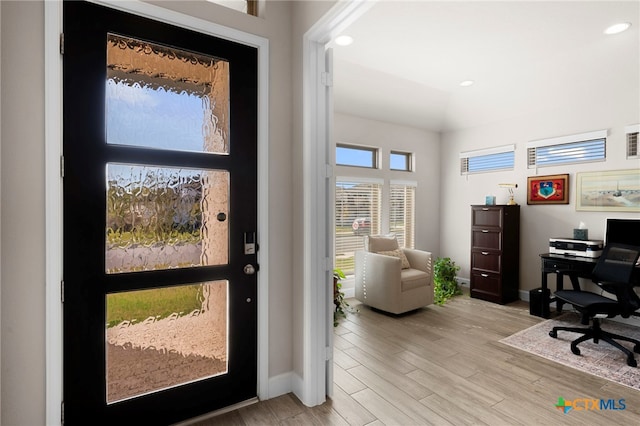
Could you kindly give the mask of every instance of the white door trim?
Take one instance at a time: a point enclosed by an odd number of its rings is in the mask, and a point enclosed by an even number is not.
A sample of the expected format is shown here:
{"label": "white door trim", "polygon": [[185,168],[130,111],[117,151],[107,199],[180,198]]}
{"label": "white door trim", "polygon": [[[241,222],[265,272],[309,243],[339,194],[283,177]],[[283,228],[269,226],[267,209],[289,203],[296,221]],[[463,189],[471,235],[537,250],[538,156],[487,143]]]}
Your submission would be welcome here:
{"label": "white door trim", "polygon": [[63,392],[63,329],[61,296],[62,288],[62,183],[61,172],[62,142],[62,61],[60,53],[60,35],[62,31],[62,4],[57,2],[45,2],[45,28],[44,35],[45,75],[45,231],[45,270],[46,340],[45,344],[46,358],[45,370],[46,414],[46,425],[59,425],[61,421],[61,404]]}
{"label": "white door trim", "polygon": [[332,342],[325,337],[332,327],[331,306],[332,300],[327,289],[332,281],[332,231],[329,225],[334,222],[330,216],[333,209],[327,199],[332,190],[328,186],[331,180],[327,172],[331,160],[329,138],[327,127],[331,120],[328,102],[321,75],[325,68],[325,45],[374,5],[375,1],[348,0],[340,1],[309,29],[303,36],[303,189],[304,196],[303,327],[303,376],[301,387],[294,386],[294,391],[305,405],[312,406],[322,404],[331,392],[327,389],[326,362],[333,350]]}
{"label": "white door trim", "polygon": [[[62,16],[62,1],[45,2],[45,93],[45,130],[46,240],[45,244],[46,258],[46,425],[57,425],[61,424],[61,403],[63,399],[63,331],[61,292],[62,268],[62,183],[61,174],[62,142],[62,59],[59,42],[63,27]],[[258,52],[258,218],[259,242],[263,248],[269,247],[268,195],[269,111],[269,43],[268,39],[149,4],[137,1],[95,0],[93,2],[127,12],[257,48]],[[269,269],[268,250],[262,250],[257,253],[260,270],[258,277],[258,373],[257,394],[260,399],[269,399],[269,346],[268,283]]]}

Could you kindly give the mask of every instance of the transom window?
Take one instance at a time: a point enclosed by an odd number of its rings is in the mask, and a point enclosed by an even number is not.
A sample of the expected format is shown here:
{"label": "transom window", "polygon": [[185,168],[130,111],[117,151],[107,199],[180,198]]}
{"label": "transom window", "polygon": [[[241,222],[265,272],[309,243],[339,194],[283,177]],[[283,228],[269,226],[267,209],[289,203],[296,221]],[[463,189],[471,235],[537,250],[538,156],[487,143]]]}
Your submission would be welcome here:
{"label": "transom window", "polygon": [[206,1],[217,4],[254,16],[258,16],[258,0],[206,0]]}
{"label": "transom window", "polygon": [[412,154],[410,153],[395,151],[391,151],[390,156],[390,170],[407,171],[412,171]]}
{"label": "transom window", "polygon": [[377,169],[378,167],[378,149],[374,148],[350,145],[342,144],[337,144],[336,149],[336,165],[359,167]]}
{"label": "transom window", "polygon": [[606,144],[607,130],[600,130],[598,131],[528,142],[527,146],[528,166],[530,168],[545,166],[551,166],[564,164],[599,161],[606,161]]}
{"label": "transom window", "polygon": [[513,170],[515,159],[515,145],[507,145],[507,146],[464,152],[460,152],[461,168],[461,175],[468,174],[504,170]]}

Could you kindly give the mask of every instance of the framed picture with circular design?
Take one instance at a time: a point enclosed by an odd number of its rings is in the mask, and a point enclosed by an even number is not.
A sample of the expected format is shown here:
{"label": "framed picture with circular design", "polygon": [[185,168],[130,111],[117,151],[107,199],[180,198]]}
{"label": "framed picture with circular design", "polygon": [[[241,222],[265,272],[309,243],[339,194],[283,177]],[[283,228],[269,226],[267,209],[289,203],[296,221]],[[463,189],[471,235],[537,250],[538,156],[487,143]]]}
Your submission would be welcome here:
{"label": "framed picture with circular design", "polygon": [[540,204],[569,204],[569,174],[557,174],[559,175],[533,176],[527,178],[527,204],[531,205]]}

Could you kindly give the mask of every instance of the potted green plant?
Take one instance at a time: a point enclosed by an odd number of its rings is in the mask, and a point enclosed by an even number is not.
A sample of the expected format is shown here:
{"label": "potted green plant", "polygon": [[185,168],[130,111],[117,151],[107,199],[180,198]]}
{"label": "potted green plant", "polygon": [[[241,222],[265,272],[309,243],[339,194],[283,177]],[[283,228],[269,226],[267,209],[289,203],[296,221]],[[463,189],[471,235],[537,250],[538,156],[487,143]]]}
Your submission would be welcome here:
{"label": "potted green plant", "polygon": [[462,293],[459,287],[455,276],[460,269],[450,258],[446,257],[444,258],[437,258],[434,264],[434,304],[443,305],[451,298]]}
{"label": "potted green plant", "polygon": [[340,281],[341,279],[345,279],[345,274],[339,269],[335,268],[333,271],[334,297],[334,327],[338,326],[340,317],[346,317],[346,310],[349,305],[346,301],[343,293],[341,289],[342,285]]}

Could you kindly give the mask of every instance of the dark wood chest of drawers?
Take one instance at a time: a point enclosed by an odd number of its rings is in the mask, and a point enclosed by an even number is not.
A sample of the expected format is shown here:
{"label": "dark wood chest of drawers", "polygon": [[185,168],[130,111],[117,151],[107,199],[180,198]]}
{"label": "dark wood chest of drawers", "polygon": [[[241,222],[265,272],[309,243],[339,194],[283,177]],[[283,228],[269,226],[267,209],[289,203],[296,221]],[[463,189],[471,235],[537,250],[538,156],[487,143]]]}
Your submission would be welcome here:
{"label": "dark wood chest of drawers", "polygon": [[470,293],[471,297],[477,298],[501,304],[509,303],[518,299],[519,283],[519,236],[520,206],[496,205],[492,206],[482,205],[472,205],[471,210],[471,264]]}

